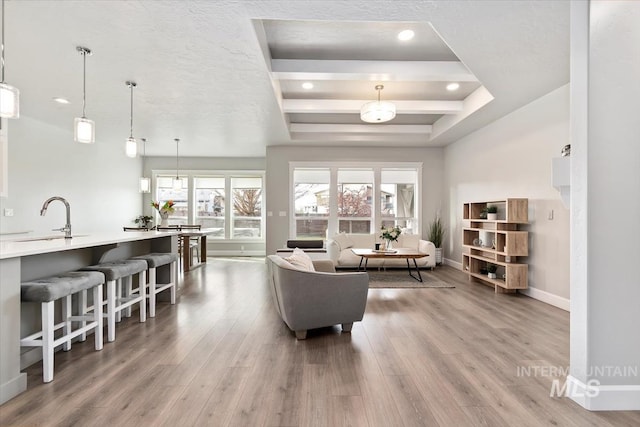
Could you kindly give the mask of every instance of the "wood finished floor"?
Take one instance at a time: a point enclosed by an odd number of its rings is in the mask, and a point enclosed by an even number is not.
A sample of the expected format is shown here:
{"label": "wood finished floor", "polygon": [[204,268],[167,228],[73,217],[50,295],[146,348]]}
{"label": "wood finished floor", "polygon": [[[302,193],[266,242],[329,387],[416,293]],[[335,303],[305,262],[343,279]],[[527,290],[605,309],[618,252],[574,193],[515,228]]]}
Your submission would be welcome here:
{"label": "wood finished floor", "polygon": [[469,283],[461,272],[445,266],[435,270],[439,279],[457,285],[454,289],[370,289],[364,321],[355,323],[351,334],[340,332],[339,326],[309,332],[307,341],[297,341],[275,312],[265,278],[265,264],[261,261],[210,259],[207,266],[185,274],[179,305],[160,304],[156,317],[141,325],[134,316],[118,325],[116,341],[95,352],[91,340],[75,345],[69,353],[56,353],[54,382],[42,384],[40,363],[28,368],[28,391],[0,407],[0,425],[5,426],[443,426],[640,426],[640,412],[588,412],[566,398],[549,398],[552,377],[517,376],[517,366],[566,366],[568,362],[569,313],[523,296],[494,294],[492,289],[476,283]]}

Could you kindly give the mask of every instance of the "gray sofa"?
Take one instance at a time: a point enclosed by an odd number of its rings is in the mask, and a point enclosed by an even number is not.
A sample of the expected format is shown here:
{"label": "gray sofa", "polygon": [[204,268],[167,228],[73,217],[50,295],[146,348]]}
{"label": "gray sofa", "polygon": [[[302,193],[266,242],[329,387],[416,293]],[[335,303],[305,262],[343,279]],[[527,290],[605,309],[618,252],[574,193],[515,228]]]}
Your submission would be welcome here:
{"label": "gray sofa", "polygon": [[331,260],[321,260],[313,261],[315,272],[306,271],[296,268],[284,259],[275,255],[269,255],[266,260],[268,271],[268,279],[275,307],[284,322],[295,334],[297,339],[306,339],[307,330],[341,324],[343,332],[350,332],[354,321],[362,320],[366,305],[368,289],[368,274],[363,272],[357,273],[336,273]]}

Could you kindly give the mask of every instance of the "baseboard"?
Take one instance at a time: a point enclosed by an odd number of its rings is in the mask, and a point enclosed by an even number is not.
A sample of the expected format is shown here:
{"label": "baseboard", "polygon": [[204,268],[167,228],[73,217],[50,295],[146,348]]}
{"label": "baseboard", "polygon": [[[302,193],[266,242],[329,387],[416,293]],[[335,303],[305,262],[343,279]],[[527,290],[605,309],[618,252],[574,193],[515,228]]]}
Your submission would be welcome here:
{"label": "baseboard", "polygon": [[566,311],[570,311],[570,300],[533,287],[528,287],[530,288],[518,290],[518,293],[528,296],[532,298],[551,305]]}
{"label": "baseboard", "polygon": [[568,397],[585,408],[592,411],[616,410],[623,411],[635,411],[640,410],[640,385],[601,385],[593,384],[588,386],[579,380],[572,376],[567,376]]}
{"label": "baseboard", "polygon": [[0,385],[0,406],[14,397],[23,392],[27,390],[27,377],[26,373],[21,372],[15,377],[4,383]]}
{"label": "baseboard", "polygon": [[459,270],[462,270],[462,263],[454,261],[454,260],[446,258],[443,257],[443,264],[453,267]]}
{"label": "baseboard", "polygon": [[207,250],[207,256],[210,257],[220,256],[239,257],[265,257],[265,251],[257,250],[253,250],[249,251],[245,250]]}
{"label": "baseboard", "polygon": [[[528,289],[518,290],[519,293],[548,304],[567,311],[570,311],[570,300],[530,286]],[[462,263],[444,257],[443,263],[462,271]]]}

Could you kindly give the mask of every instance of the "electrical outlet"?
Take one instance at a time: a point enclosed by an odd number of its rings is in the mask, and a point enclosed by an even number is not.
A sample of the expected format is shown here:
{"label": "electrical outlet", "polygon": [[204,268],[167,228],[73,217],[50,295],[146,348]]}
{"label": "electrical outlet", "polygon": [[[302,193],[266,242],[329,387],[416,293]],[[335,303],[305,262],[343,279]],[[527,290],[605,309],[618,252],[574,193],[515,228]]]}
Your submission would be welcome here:
{"label": "electrical outlet", "polygon": [[11,208],[5,208],[4,211],[4,216],[7,217],[12,217],[14,214],[14,210]]}
{"label": "electrical outlet", "polygon": [[286,217],[286,211],[279,211],[279,216],[282,217]]}

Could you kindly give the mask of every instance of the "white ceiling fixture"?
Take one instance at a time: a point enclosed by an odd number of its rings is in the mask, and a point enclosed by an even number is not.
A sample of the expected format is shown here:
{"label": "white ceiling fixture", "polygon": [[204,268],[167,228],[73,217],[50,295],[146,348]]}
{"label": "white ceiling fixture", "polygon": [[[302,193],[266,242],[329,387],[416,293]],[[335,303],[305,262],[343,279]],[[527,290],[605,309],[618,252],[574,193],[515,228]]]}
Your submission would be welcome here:
{"label": "white ceiling fixture", "polygon": [[68,99],[61,97],[55,97],[53,98],[52,98],[54,102],[61,104],[65,104],[65,105],[70,103]]}
{"label": "white ceiling fixture", "polygon": [[82,117],[74,119],[74,140],[77,142],[91,144],[95,142],[95,124],[93,120],[86,118],[86,57],[92,54],[91,50],[85,47],[77,46],[76,49],[83,57],[83,100]]}
{"label": "white ceiling fixture", "polygon": [[397,36],[399,40],[404,41],[408,41],[414,38],[415,34],[413,30],[408,29],[400,32]]}
{"label": "white ceiling fixture", "polygon": [[378,92],[377,101],[369,102],[361,106],[360,116],[361,120],[368,123],[383,123],[392,120],[396,115],[396,106],[392,102],[380,100],[380,93],[384,86],[382,85],[376,85],[375,88]]}
{"label": "white ceiling fixture", "polygon": [[145,176],[145,169],[146,147],[146,142],[147,142],[146,138],[141,138],[143,145],[142,164],[142,168],[143,176],[139,180],[139,189],[140,193],[150,193],[151,189],[151,179]]}
{"label": "white ceiling fixture", "polygon": [[5,30],[5,2],[2,0],[2,30],[0,44],[0,95],[0,117],[15,119],[19,118],[19,90],[15,87],[5,83],[5,60],[4,56],[5,46],[4,38]]}
{"label": "white ceiling fixture", "polygon": [[127,81],[126,84],[130,89],[130,136],[127,138],[125,146],[125,152],[128,157],[133,158],[137,157],[137,142],[133,135],[133,93],[134,89],[137,85],[134,81]]}
{"label": "white ceiling fixture", "polygon": [[176,176],[174,180],[173,181],[173,189],[176,190],[181,190],[182,188],[182,181],[179,176],[179,150],[178,148],[180,139],[176,138],[174,140],[176,143]]}
{"label": "white ceiling fixture", "polygon": [[446,88],[449,91],[455,91],[459,89],[460,88],[460,84],[456,82],[452,82],[447,85]]}
{"label": "white ceiling fixture", "polygon": [[314,87],[313,83],[309,82],[306,82],[302,83],[302,88],[308,90],[313,89]]}

